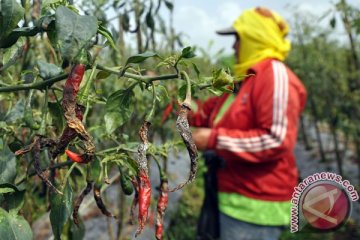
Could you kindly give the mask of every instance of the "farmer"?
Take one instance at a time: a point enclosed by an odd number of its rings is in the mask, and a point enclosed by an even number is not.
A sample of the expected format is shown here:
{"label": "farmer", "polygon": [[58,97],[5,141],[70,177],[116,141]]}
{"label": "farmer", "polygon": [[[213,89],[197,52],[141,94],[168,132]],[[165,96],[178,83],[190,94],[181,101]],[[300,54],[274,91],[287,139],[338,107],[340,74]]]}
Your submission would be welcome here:
{"label": "farmer", "polygon": [[245,11],[236,19],[231,28],[217,31],[218,34],[234,36],[235,40],[233,47],[237,61],[234,67],[234,74],[238,80],[238,92],[224,94],[220,97],[212,97],[202,104],[198,102],[198,110],[192,117],[191,122],[193,126],[197,127],[193,133],[194,140],[199,150],[214,150],[216,154],[224,159],[225,165],[218,170],[217,176],[218,182],[218,202],[220,213],[220,234],[222,240],[235,239],[247,240],[252,239],[277,240],[285,226],[289,226],[290,216],[291,197],[298,180],[298,172],[293,151],[296,143],[299,117],[305,105],[306,99],[306,91],[302,83],[292,71],[283,62],[291,47],[290,41],[285,38],[289,30],[288,24],[276,13],[265,8],[259,7]]}

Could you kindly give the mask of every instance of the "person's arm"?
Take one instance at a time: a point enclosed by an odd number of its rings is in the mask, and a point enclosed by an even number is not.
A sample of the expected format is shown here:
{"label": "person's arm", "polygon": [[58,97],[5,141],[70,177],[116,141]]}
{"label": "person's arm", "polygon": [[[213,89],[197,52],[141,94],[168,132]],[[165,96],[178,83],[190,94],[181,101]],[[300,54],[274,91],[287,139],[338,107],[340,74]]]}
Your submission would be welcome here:
{"label": "person's arm", "polygon": [[288,78],[288,74],[285,67],[282,63],[274,61],[272,65],[260,76],[256,79],[253,91],[251,95],[255,113],[256,128],[245,131],[234,129],[222,128],[212,129],[209,137],[207,149],[215,149],[219,151],[226,151],[232,155],[234,160],[237,159],[255,163],[260,162],[277,160],[290,151],[294,146],[296,141],[298,117],[302,108],[299,96],[295,89],[290,88]]}

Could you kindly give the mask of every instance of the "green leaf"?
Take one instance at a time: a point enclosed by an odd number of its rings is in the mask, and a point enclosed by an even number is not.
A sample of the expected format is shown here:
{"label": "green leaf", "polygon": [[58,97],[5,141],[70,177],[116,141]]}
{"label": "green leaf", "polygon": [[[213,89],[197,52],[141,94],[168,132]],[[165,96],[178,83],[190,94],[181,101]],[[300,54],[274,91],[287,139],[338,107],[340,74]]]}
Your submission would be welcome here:
{"label": "green leaf", "polygon": [[221,96],[223,93],[221,90],[213,88],[207,88],[207,90],[211,92],[213,94],[217,96]]}
{"label": "green leaf", "polygon": [[19,216],[15,214],[6,212],[4,209],[0,208],[0,233],[1,239],[12,240],[32,240],[33,236],[32,231],[28,222],[21,216]]}
{"label": "green leaf", "polygon": [[80,240],[84,238],[85,234],[85,226],[82,220],[80,218],[79,220],[79,226],[78,226],[72,221],[69,222],[70,226],[68,232],[69,240]]}
{"label": "green leaf", "polygon": [[134,94],[132,90],[124,89],[122,89],[115,92],[108,97],[106,104],[106,112],[105,118],[106,128],[108,132],[108,133],[112,133],[116,128],[122,125],[127,121],[129,120],[133,111],[131,104],[131,101]]}
{"label": "green leaf", "polygon": [[93,180],[97,178],[98,178],[101,173],[101,169],[100,162],[99,158],[95,156],[94,160],[90,162],[90,179]]}
{"label": "green leaf", "polygon": [[13,29],[17,27],[17,25],[21,19],[22,19],[24,14],[24,10],[19,3],[15,0],[1,0],[1,4],[0,25],[0,42],[1,42],[11,33]]}
{"label": "green leaf", "polygon": [[334,29],[336,26],[336,17],[334,16],[330,21],[330,26]]}
{"label": "green leaf", "polygon": [[3,60],[3,69],[7,68],[7,66],[10,66],[16,63],[17,60],[22,56],[24,48],[25,40],[24,38],[21,38],[16,44],[11,46],[10,48],[4,49]]}
{"label": "green leaf", "polygon": [[193,68],[197,75],[198,80],[199,79],[200,73],[200,71],[195,63],[192,63]]}
{"label": "green leaf", "polygon": [[168,11],[173,11],[173,3],[167,0],[164,0],[166,7],[170,10]]}
{"label": "green leaf", "polygon": [[72,213],[73,207],[72,203],[73,197],[73,193],[71,188],[69,182],[67,182],[63,191],[63,195],[58,194],[54,193],[52,194],[50,199],[51,205],[50,220],[55,239],[60,239],[63,227],[70,217]]}
{"label": "green leaf", "polygon": [[4,187],[0,186],[0,194],[11,193],[15,192],[15,190],[11,188],[7,187]]}
{"label": "green leaf", "polygon": [[111,33],[110,32],[103,24],[99,24],[98,27],[98,28],[97,32],[102,35],[107,39],[107,41],[111,47],[115,50],[117,49]]}
{"label": "green leaf", "polygon": [[33,27],[28,27],[16,28],[6,37],[0,41],[0,48],[7,48],[11,46],[16,43],[19,38],[23,36],[34,36],[42,30],[35,26]]}
{"label": "green leaf", "polygon": [[18,121],[20,119],[22,120],[24,113],[24,102],[21,100],[19,100],[15,105],[6,115],[4,118],[4,121],[8,124],[14,123]]}
{"label": "green leaf", "polygon": [[54,64],[48,63],[42,60],[38,60],[37,63],[37,67],[38,65],[40,77],[44,79],[53,77],[58,75],[62,73],[64,73],[63,72],[62,68],[59,67]]}
{"label": "green leaf", "polygon": [[147,26],[152,30],[154,30],[155,26],[155,22],[151,12],[151,8],[147,14],[146,13],[146,18],[145,18]]}
{"label": "green leaf", "polygon": [[3,149],[0,152],[0,184],[5,183],[13,183],[15,179],[16,175],[16,159],[14,153],[12,153],[7,145],[5,145]]}
{"label": "green leaf", "polygon": [[56,11],[55,15],[56,19],[56,44],[61,53],[64,58],[72,60],[78,56],[81,52],[83,50],[87,48],[89,44],[91,39],[96,35],[98,29],[98,25],[97,18],[93,16],[82,16],[78,15],[66,7],[60,6]]}
{"label": "green leaf", "polygon": [[101,80],[101,79],[105,79],[111,75],[112,74],[106,71],[99,71],[96,76],[96,79]]}
{"label": "green leaf", "polygon": [[187,59],[192,58],[196,56],[194,52],[195,50],[195,49],[189,46],[187,47],[182,50],[182,54],[181,54],[180,58],[185,58]]}
{"label": "green leaf", "polygon": [[121,25],[123,29],[125,32],[129,31],[130,25],[130,20],[129,16],[127,12],[124,12],[126,13],[120,15],[120,17]]}
{"label": "green leaf", "polygon": [[108,134],[111,134],[119,127],[125,122],[122,118],[121,114],[118,112],[107,112],[104,117],[106,130]]}
{"label": "green leaf", "polygon": [[170,101],[170,97],[169,97],[167,89],[163,86],[161,85],[157,85],[156,88],[156,96],[159,102],[164,102],[166,103]]}
{"label": "green leaf", "polygon": [[155,53],[151,52],[143,52],[145,53],[134,55],[132,56],[127,59],[125,66],[131,63],[139,63],[144,61],[148,58],[153,57],[157,57],[159,56]]}
{"label": "green leaf", "polygon": [[24,199],[25,189],[20,190],[15,185],[7,183],[2,183],[4,184],[0,184],[0,195],[4,197],[4,202],[2,205],[7,207],[5,208],[11,212],[9,213],[12,213],[17,214],[20,209],[22,208],[24,201]]}
{"label": "green leaf", "polygon": [[57,134],[58,133],[61,133],[63,129],[65,126],[65,120],[63,116],[63,110],[61,105],[57,102],[48,102],[48,108],[51,116],[53,120],[53,124],[55,125]]}

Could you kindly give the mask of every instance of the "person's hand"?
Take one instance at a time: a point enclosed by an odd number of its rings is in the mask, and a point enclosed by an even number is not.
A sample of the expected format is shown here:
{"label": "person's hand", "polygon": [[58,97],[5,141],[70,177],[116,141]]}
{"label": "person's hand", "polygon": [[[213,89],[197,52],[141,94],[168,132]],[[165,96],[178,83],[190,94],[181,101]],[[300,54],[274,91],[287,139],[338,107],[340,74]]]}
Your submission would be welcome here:
{"label": "person's hand", "polygon": [[211,129],[209,128],[196,128],[192,133],[193,138],[198,150],[206,150],[209,138],[211,133]]}

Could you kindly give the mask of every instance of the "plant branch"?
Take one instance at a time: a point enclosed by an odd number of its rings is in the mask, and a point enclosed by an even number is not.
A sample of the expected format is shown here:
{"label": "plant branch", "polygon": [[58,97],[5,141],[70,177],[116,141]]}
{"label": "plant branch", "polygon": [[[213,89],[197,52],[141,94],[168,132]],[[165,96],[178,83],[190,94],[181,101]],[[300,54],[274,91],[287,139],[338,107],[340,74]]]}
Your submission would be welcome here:
{"label": "plant branch", "polygon": [[191,81],[186,72],[185,71],[181,71],[181,73],[182,77],[186,80],[187,84],[186,92],[186,96],[184,102],[181,104],[183,104],[187,107],[190,108],[191,106]]}
{"label": "plant branch", "polygon": [[[74,163],[73,161],[65,161],[67,162],[63,162],[55,164],[50,167],[43,168],[41,171],[52,170],[68,166]],[[27,176],[25,176],[16,183],[16,185],[18,185],[25,181],[27,177],[31,177],[35,175],[36,175],[36,171],[35,170],[31,171]]]}
{"label": "plant branch", "polygon": [[[149,84],[154,81],[161,80],[167,80],[179,78],[178,74],[171,74],[156,76],[151,77],[149,76],[143,76],[135,74],[125,72],[123,76],[129,78],[135,79],[135,80],[143,82],[147,84]],[[117,71],[110,68],[99,65],[98,64],[97,69],[105,71],[111,73],[119,75],[123,71]]]}
{"label": "plant branch", "polygon": [[68,74],[66,73],[50,78],[46,79],[43,81],[30,84],[17,85],[13,86],[4,87],[0,87],[0,93],[7,92],[13,92],[17,91],[35,89],[42,90],[53,85],[55,83],[62,80],[67,78]]}
{"label": "plant branch", "polygon": [[[66,73],[50,78],[46,79],[43,81],[30,84],[17,85],[13,86],[0,87],[0,93],[9,92],[14,92],[24,90],[36,89],[41,90],[46,89],[46,87],[50,87],[55,83],[65,79],[68,77],[68,73]],[[179,78],[178,74],[170,74],[151,77],[147,76],[143,76],[125,72],[124,75],[125,77],[137,80],[145,83],[148,84],[152,83],[153,81],[162,80],[166,80],[175,79]],[[100,70],[107,71],[107,72],[119,75],[121,71],[116,71],[112,69],[102,66],[99,65],[95,67]]]}

